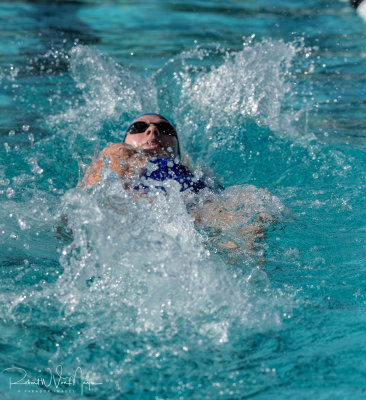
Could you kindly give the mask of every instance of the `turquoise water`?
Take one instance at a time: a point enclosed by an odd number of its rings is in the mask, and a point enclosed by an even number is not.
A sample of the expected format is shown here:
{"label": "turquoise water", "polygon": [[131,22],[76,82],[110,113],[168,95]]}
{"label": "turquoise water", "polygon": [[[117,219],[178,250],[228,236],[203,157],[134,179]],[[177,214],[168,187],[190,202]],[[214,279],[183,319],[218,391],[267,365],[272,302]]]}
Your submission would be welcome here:
{"label": "turquoise water", "polygon": [[[138,399],[364,399],[366,395],[365,165],[366,121],[366,26],[346,1],[305,0],[215,1],[93,1],[3,1],[0,6],[1,29],[0,54],[1,160],[0,191],[1,274],[0,287],[1,359],[0,390],[3,399],[53,398]],[[207,229],[195,229],[182,196],[173,190],[169,197],[156,195],[153,202],[131,202],[119,183],[106,169],[103,186],[87,191],[75,188],[80,174],[90,162],[90,157],[109,142],[118,142],[132,116],[145,111],[161,112],[174,120],[183,148],[196,172],[208,166],[227,189],[217,199],[229,205],[244,196],[244,214],[252,219],[262,210],[274,216],[278,221],[249,257],[213,246]],[[240,243],[237,229],[246,225],[239,220],[222,237]]]}

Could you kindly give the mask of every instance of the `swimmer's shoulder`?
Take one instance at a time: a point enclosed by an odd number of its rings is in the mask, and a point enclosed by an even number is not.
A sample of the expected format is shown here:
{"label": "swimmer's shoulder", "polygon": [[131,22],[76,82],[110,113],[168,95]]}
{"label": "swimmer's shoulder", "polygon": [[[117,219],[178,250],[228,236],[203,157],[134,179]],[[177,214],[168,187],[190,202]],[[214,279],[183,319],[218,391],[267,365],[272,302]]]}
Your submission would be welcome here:
{"label": "swimmer's shoulder", "polygon": [[120,142],[116,143],[108,143],[104,149],[100,152],[99,157],[99,158],[104,157],[118,156],[123,157],[127,157],[135,154],[139,151],[138,150],[127,144],[123,142]]}

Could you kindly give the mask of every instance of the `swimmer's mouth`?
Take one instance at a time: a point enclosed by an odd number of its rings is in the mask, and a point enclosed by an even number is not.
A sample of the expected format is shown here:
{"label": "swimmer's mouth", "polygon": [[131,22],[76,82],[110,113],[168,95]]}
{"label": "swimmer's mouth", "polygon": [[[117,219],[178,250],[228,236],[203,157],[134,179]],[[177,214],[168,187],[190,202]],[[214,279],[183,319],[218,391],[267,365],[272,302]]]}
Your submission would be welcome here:
{"label": "swimmer's mouth", "polygon": [[158,148],[162,147],[162,144],[160,142],[156,140],[151,140],[153,141],[147,141],[147,142],[143,144],[143,148],[147,148],[151,149]]}

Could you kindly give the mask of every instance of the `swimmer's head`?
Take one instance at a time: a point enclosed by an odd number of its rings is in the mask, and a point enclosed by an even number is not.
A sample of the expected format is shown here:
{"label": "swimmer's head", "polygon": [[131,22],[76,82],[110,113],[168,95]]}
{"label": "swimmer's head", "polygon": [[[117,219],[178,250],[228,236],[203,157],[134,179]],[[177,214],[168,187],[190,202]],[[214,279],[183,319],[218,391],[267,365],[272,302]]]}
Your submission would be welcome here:
{"label": "swimmer's head", "polygon": [[125,137],[123,141],[128,144],[134,147],[139,148],[155,155],[161,155],[180,158],[179,140],[175,129],[171,123],[164,116],[157,114],[150,113],[141,115],[135,118],[127,130]]}

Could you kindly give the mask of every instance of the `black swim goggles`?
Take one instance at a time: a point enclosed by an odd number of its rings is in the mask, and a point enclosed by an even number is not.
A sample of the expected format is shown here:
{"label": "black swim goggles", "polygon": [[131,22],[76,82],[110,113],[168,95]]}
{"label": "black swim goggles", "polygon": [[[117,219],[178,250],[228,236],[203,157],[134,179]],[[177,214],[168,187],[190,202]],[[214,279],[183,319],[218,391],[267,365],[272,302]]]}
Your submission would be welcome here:
{"label": "black swim goggles", "polygon": [[142,133],[146,131],[149,127],[151,125],[155,125],[161,134],[170,136],[174,136],[177,137],[177,133],[174,127],[168,122],[163,121],[163,122],[152,123],[148,123],[143,121],[138,121],[131,124],[126,133],[129,134],[133,134]]}

